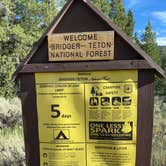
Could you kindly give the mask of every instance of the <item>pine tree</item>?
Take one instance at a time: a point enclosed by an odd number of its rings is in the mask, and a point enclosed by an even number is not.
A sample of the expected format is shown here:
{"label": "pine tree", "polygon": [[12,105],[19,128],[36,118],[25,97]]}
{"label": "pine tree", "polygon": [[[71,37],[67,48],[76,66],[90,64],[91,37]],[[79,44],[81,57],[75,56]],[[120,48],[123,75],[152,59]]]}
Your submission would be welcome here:
{"label": "pine tree", "polygon": [[105,14],[108,16],[111,8],[110,5],[110,1],[108,0],[91,0],[95,5],[97,7]]}
{"label": "pine tree", "polygon": [[[157,79],[155,83],[156,85],[156,95],[163,96],[165,96],[166,94],[166,78],[164,79]],[[163,68],[166,74],[166,47],[165,46],[161,47],[163,46],[159,47],[159,52],[161,59],[160,57],[161,64],[160,64],[162,68],[162,70]]]}
{"label": "pine tree", "polygon": [[138,33],[136,31],[134,34],[133,40],[134,38],[134,41],[137,45],[141,47],[141,42],[138,36]]}
{"label": "pine tree", "polygon": [[[157,63],[160,64],[160,54],[158,46],[156,40],[156,36],[155,32],[152,31],[152,26],[150,22],[150,20],[145,28],[145,30],[142,34],[141,39],[141,46],[144,51]],[[158,79],[155,82],[156,94],[161,94],[161,91],[162,81]]]}
{"label": "pine tree", "polygon": [[112,0],[110,4],[111,8],[111,10],[109,15],[111,19],[121,30],[126,31],[127,18],[124,6],[122,2],[122,0]]}
{"label": "pine tree", "polygon": [[125,8],[123,4],[122,0],[111,0],[111,3],[110,0],[91,0],[102,12],[109,16],[112,21],[122,30],[131,38],[133,37],[134,28],[135,24],[134,18],[132,10],[129,10],[127,16],[126,13]]}
{"label": "pine tree", "polygon": [[32,48],[35,42],[36,42],[53,19],[56,16],[58,5],[59,0],[20,0],[13,0],[15,1],[7,0],[1,0],[0,5],[0,62],[0,95],[7,97],[12,97],[15,92],[13,87],[15,86],[11,81],[11,76],[15,69],[17,65],[27,54]]}
{"label": "pine tree", "polygon": [[131,38],[133,37],[134,28],[135,24],[133,13],[131,9],[128,11],[127,17],[127,21],[125,31],[127,35]]}
{"label": "pine tree", "polygon": [[126,13],[125,8],[123,3],[122,0],[111,0],[110,7],[111,5],[111,9],[109,15],[109,16],[114,23],[123,31],[131,38],[133,37],[134,28],[135,24],[134,17],[133,13],[131,9],[128,12],[126,16]]}
{"label": "pine tree", "polygon": [[150,22],[150,20],[145,28],[145,30],[142,34],[141,39],[141,46],[144,51],[149,55],[150,55],[153,60],[157,63],[159,64],[160,62],[159,50],[157,44],[156,40],[156,36],[155,32],[152,31],[152,26]]}

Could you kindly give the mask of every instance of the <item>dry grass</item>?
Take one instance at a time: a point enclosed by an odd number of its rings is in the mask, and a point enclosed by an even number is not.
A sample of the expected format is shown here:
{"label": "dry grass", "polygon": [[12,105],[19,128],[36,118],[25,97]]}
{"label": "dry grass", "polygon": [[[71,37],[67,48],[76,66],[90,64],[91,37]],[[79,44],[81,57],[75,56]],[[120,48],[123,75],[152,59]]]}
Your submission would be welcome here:
{"label": "dry grass", "polygon": [[6,129],[1,129],[0,132],[0,166],[25,166],[25,157],[24,148],[23,135],[22,128],[20,127],[16,127],[13,129],[10,128]]}
{"label": "dry grass", "polygon": [[18,125],[22,125],[22,121],[21,108],[21,103],[19,98],[8,99],[8,100],[4,98],[1,97],[0,100],[0,128],[6,128],[10,127],[12,128],[17,125],[18,127]]}

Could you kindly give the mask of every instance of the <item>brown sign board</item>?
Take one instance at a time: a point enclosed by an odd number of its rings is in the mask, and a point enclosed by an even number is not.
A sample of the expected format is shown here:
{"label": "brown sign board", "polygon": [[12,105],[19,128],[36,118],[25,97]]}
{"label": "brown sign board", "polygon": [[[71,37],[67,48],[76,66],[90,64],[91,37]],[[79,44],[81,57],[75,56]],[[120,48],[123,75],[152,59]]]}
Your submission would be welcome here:
{"label": "brown sign board", "polygon": [[[68,141],[69,137],[71,139],[69,130],[62,131],[53,130],[51,136],[57,136],[50,141],[48,146],[52,152],[50,153],[42,153],[43,150],[48,150],[48,148],[40,148],[40,141],[39,124],[40,118],[37,111],[38,106],[41,102],[38,101],[38,96],[42,94],[37,92],[36,87],[40,87],[43,92],[43,87],[48,89],[55,87],[47,97],[53,93],[57,93],[53,100],[46,100],[55,106],[50,106],[48,111],[42,107],[44,116],[43,117],[44,121],[48,117],[44,115],[48,113],[55,113],[65,109],[60,109],[56,102],[62,98],[57,96],[69,86],[64,86],[65,80],[71,83],[74,91],[80,87],[84,90],[75,98],[85,102],[88,97],[87,104],[75,102],[76,104],[73,103],[73,107],[77,108],[77,113],[81,112],[79,107],[87,109],[96,108],[95,103],[99,106],[105,103],[112,105],[120,103],[120,109],[125,102],[126,104],[126,100],[133,91],[133,87],[137,88],[137,97],[131,99],[131,103],[137,101],[135,109],[130,109],[131,113],[128,112],[129,105],[124,105],[123,114],[116,115],[124,117],[136,114],[137,118],[135,132],[137,137],[134,143],[135,149],[133,154],[136,157],[127,158],[123,150],[130,151],[122,146],[115,147],[115,140],[111,140],[113,144],[103,146],[103,159],[101,156],[101,149],[100,145],[90,149],[84,156],[90,157],[89,152],[95,155],[91,160],[102,162],[102,165],[109,165],[108,162],[122,165],[126,165],[126,161],[131,159],[135,162],[134,166],[150,166],[151,160],[152,135],[153,119],[154,95],[154,75],[164,77],[164,72],[158,65],[153,62],[151,58],[134,43],[105,16],[88,0],[69,0],[66,4],[31,51],[17,69],[13,75],[13,80],[20,80],[22,106],[25,141],[26,163],[27,166],[34,166],[49,165],[48,161],[51,157],[49,155],[54,157],[52,149],[55,149],[52,142],[59,141]],[[111,57],[92,57],[87,60],[87,57],[67,58],[54,56],[50,59],[50,48],[53,56],[55,53],[56,44],[62,44],[67,42],[71,48],[64,51],[59,45],[57,52],[77,52],[81,51],[82,55],[88,51],[112,51]],[[110,83],[109,78],[112,79],[114,77],[91,77],[90,73],[99,72],[106,74],[106,70],[110,73],[116,72],[117,79],[121,79],[127,77],[124,81],[130,82],[124,88],[120,88],[125,96],[111,96],[110,100],[108,99],[109,95],[117,94],[117,90],[113,91],[111,89],[119,86],[108,86]],[[56,74],[49,78],[63,82],[56,82],[51,83],[46,87],[46,83],[50,80],[44,77],[44,82],[36,82],[35,75],[40,73],[45,75]],[[96,39],[95,33],[100,36],[105,36],[105,38],[89,41],[75,41],[80,34],[88,34],[92,35],[92,39]],[[92,81],[88,81],[81,85],[68,81],[74,78],[72,73],[77,73],[76,80],[90,78],[94,81],[94,86],[87,88]],[[133,82],[138,85],[131,86],[130,77],[121,72],[131,72],[137,69],[137,79]],[[111,48],[103,49],[99,49],[97,44],[86,44],[92,42],[112,42]],[[91,166],[92,164],[84,163],[80,162],[83,158],[78,151],[82,149],[77,147],[74,153],[79,156],[72,159],[71,164],[77,160],[83,165]],[[95,135],[91,132],[89,137],[87,131],[84,138],[81,135],[81,139],[87,138],[93,141]],[[103,88],[99,87],[99,93],[95,90],[99,80],[104,84]],[[101,121],[98,125],[107,126],[111,126],[112,121],[109,117],[107,125]],[[69,80],[64,77],[57,77],[58,74],[63,75],[66,73],[72,76]],[[107,110],[102,113],[104,114],[113,110],[112,106]],[[124,124],[123,133],[127,132],[128,127]],[[68,41],[64,42],[64,35],[68,35]],[[67,147],[57,145],[58,149],[62,149]],[[89,145],[82,144],[83,148],[87,149]],[[101,109],[96,109],[96,111],[101,110],[107,107],[102,105]],[[114,113],[117,112],[117,106],[115,106]],[[95,154],[92,150],[98,148]],[[116,150],[119,154],[110,152]],[[104,158],[107,153],[108,161]],[[80,114],[78,114],[79,118],[84,118]],[[88,96],[83,94],[88,91]],[[104,93],[108,96],[96,96],[103,95]],[[109,156],[114,157],[112,161]],[[105,90],[104,85],[108,85]],[[93,113],[94,117],[98,115]],[[67,115],[68,113],[68,104],[67,107]],[[48,123],[52,124],[53,120]],[[103,60],[97,62],[95,60]],[[59,158],[64,162],[63,158]],[[107,163],[103,164],[103,160]],[[51,161],[52,166],[58,163],[53,164]],[[105,79],[104,82],[100,79]],[[69,101],[64,98],[64,101]],[[114,32],[116,37],[114,39]],[[79,51],[79,44],[81,48]],[[118,80],[115,82],[119,84]],[[86,106],[81,107],[82,104]],[[132,122],[130,126],[133,127]],[[116,158],[118,161],[114,162]],[[91,48],[89,50],[87,46]],[[90,115],[88,110],[88,116]],[[73,47],[78,47],[77,49]],[[118,118],[118,123],[120,122]],[[83,97],[79,96],[84,95]]]}
{"label": "brown sign board", "polygon": [[90,32],[72,33],[68,33],[54,34],[48,35],[48,45],[49,57],[49,61],[76,61],[97,60],[113,60],[114,58],[114,31],[99,31],[95,32]]}

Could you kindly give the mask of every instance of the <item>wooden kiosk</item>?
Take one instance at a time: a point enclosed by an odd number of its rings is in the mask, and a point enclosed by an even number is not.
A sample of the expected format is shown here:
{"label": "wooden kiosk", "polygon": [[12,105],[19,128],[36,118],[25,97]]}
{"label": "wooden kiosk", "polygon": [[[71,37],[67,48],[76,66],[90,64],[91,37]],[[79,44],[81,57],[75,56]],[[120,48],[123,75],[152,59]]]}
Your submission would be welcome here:
{"label": "wooden kiosk", "polygon": [[27,166],[116,166],[150,166],[152,139],[153,116],[154,96],[154,76],[164,77],[164,72],[159,66],[155,64],[149,56],[138,47],[88,0],[69,0],[60,12],[33,49],[25,59],[18,67],[13,76],[14,80],[20,80],[24,131]]}

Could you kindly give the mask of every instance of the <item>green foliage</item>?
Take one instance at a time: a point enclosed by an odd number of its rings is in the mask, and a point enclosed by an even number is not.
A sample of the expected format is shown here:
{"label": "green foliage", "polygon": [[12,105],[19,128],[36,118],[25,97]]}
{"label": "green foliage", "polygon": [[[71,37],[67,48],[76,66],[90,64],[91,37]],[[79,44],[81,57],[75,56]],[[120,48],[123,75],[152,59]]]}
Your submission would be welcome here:
{"label": "green foliage", "polygon": [[96,6],[97,7],[104,13],[106,13],[104,14],[108,16],[110,12],[111,8],[110,5],[110,1],[108,0],[91,0]]}
{"label": "green foliage", "polygon": [[134,34],[133,40],[134,38],[135,43],[140,47],[141,47],[141,42],[138,36],[138,33],[136,31]]}
{"label": "green foliage", "polygon": [[110,4],[111,8],[110,15],[109,15],[111,19],[121,30],[125,31],[127,22],[127,18],[124,6],[122,0],[112,0]]}
{"label": "green foliage", "polygon": [[112,21],[122,30],[131,38],[133,37],[134,28],[135,24],[133,13],[131,9],[129,10],[127,14],[126,13],[125,8],[123,4],[122,0],[112,0],[110,4],[111,8],[109,15]]}
{"label": "green foliage", "polygon": [[127,16],[127,20],[126,24],[125,29],[126,34],[131,38],[133,37],[134,28],[135,24],[134,18],[132,10],[129,10]]}
{"label": "green foliage", "polygon": [[[162,79],[157,79],[155,83],[156,83],[156,95],[162,96],[166,95],[166,78]],[[164,70],[166,74],[166,47],[162,46],[164,47],[159,47],[160,60],[160,64],[163,69],[164,69]]]}
{"label": "green foliage", "polygon": [[134,18],[132,10],[129,10],[127,14],[126,13],[125,8],[123,4],[122,0],[91,0],[105,15],[109,16],[112,21],[122,30],[131,38],[133,37],[134,28],[135,24]]}
{"label": "green foliage", "polygon": [[144,51],[149,55],[150,55],[155,62],[159,64],[160,64],[160,60],[159,51],[156,40],[156,36],[155,32],[152,31],[152,27],[150,22],[149,21],[146,27],[145,26],[145,30],[142,34],[141,39],[141,46]]}
{"label": "green foliage", "polygon": [[[166,54],[164,49],[160,47],[158,47],[156,40],[156,36],[155,32],[152,31],[152,26],[150,22],[148,22],[148,23],[141,35],[141,39],[140,40],[137,34],[138,33],[135,33],[134,38],[135,42],[152,58],[154,62],[158,64],[166,71]],[[161,96],[166,95],[166,79],[164,79],[156,78],[155,83],[155,94]]]}
{"label": "green foliage", "polygon": [[14,89],[14,84],[10,81],[12,74],[15,70],[15,68],[20,62],[28,53],[32,48],[34,44],[39,38],[43,32],[53,19],[56,15],[59,1],[55,0],[44,0],[39,2],[38,0],[13,0],[15,1],[7,0],[2,0],[0,4],[0,43],[0,96],[9,97],[13,97],[16,92]]}

